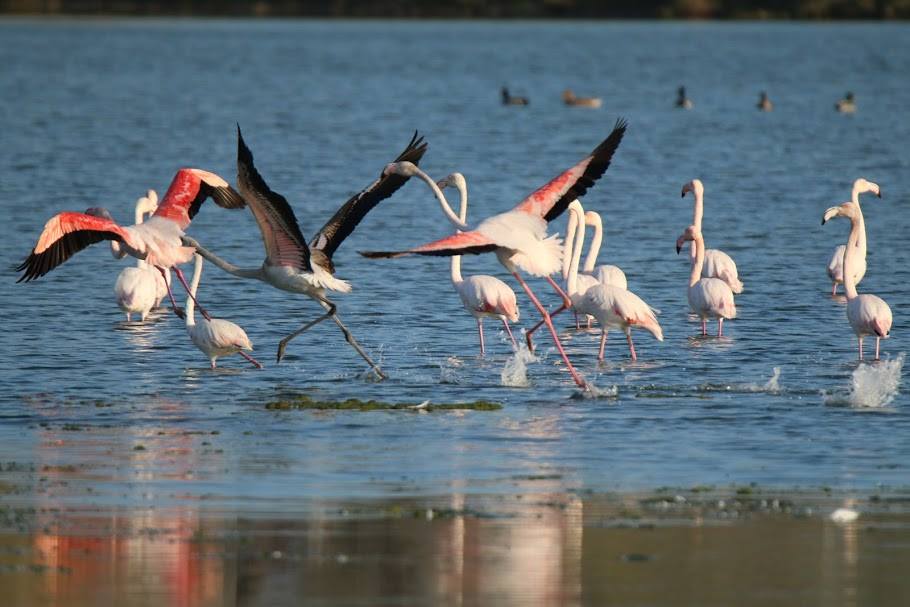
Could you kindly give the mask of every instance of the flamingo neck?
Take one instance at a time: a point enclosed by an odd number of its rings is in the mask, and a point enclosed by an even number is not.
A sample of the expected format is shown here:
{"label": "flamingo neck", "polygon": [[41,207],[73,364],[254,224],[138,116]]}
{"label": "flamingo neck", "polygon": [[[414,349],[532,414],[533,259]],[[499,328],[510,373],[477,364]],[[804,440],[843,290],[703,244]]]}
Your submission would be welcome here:
{"label": "flamingo neck", "polygon": [[189,293],[186,301],[185,312],[185,323],[188,328],[195,326],[195,298],[201,278],[203,263],[203,259],[201,255],[197,254],[195,256],[194,271]]}
{"label": "flamingo neck", "polygon": [[603,238],[603,229],[601,220],[598,218],[593,221],[594,233],[583,268],[583,272],[588,273],[593,273],[601,247]]}
{"label": "flamingo neck", "polygon": [[241,278],[252,278],[265,281],[265,276],[262,268],[241,268],[229,263],[203,247],[196,241],[185,236],[182,238],[185,246],[193,246],[198,254],[224,271]]}
{"label": "flamingo neck", "polygon": [[455,227],[463,230],[468,228],[467,224],[456,215],[449,204],[440,188],[437,185],[429,176],[418,167],[415,167],[417,176],[427,184],[433,192],[439,202],[444,214]]}
{"label": "flamingo neck", "polygon": [[[860,212],[860,221],[862,228],[859,235],[856,246],[859,248],[862,258],[865,258],[867,254],[867,247],[866,234],[864,226],[864,218]],[[855,183],[852,192],[852,202],[861,210],[859,199],[859,195],[867,191],[864,189],[860,189]]]}
{"label": "flamingo neck", "polygon": [[[134,215],[134,225],[140,225],[143,223],[145,214],[143,210],[144,200],[140,199],[135,206]],[[144,270],[149,265],[143,260],[137,258],[137,267]],[[119,248],[115,253],[113,245],[115,241],[111,241],[112,252],[116,258],[119,252]],[[124,255],[120,254],[121,258]]]}
{"label": "flamingo neck", "polygon": [[451,258],[451,279],[454,284],[458,284],[464,281],[461,272],[461,255],[453,255]]}
{"label": "flamingo neck", "polygon": [[[693,192],[694,198],[693,223],[697,228],[700,233],[702,229],[703,211],[703,191],[699,188],[695,188]],[[690,247],[690,257],[694,263],[696,255],[696,242],[693,240]]]}
{"label": "flamingo neck", "polygon": [[585,237],[585,223],[584,216],[575,209],[570,206],[569,213],[578,214],[574,245],[572,255],[567,284],[567,292],[571,299],[580,293],[578,293],[578,270]]}
{"label": "flamingo neck", "polygon": [[844,288],[846,297],[848,301],[857,297],[856,283],[854,277],[855,266],[857,265],[860,246],[858,242],[862,241],[864,254],[865,236],[865,232],[864,219],[861,210],[857,204],[858,213],[851,217],[851,229],[844,254],[843,269]]}
{"label": "flamingo neck", "polygon": [[694,260],[692,264],[689,282],[690,287],[695,285],[700,279],[704,262],[705,246],[703,237],[699,230],[692,242],[695,253]]}
{"label": "flamingo neck", "polygon": [[576,212],[569,212],[563,249],[562,268],[562,273],[563,279],[567,285],[572,256],[574,251],[573,244],[575,240],[578,218]]}
{"label": "flamingo neck", "polygon": [[[459,191],[460,198],[459,215],[459,219],[464,225],[466,222],[468,199],[466,184],[462,179],[455,180],[455,186]],[[451,279],[454,284],[458,284],[463,282],[461,271],[461,255],[456,255],[451,257]]]}

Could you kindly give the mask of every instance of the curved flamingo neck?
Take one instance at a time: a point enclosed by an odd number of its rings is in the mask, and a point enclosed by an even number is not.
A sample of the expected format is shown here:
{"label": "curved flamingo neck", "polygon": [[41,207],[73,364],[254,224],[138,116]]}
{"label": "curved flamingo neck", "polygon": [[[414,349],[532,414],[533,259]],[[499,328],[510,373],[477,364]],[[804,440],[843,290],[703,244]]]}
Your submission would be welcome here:
{"label": "curved flamingo neck", "polygon": [[203,259],[201,255],[195,254],[194,272],[189,293],[186,301],[185,312],[185,320],[187,328],[195,326],[195,298],[201,278],[203,263]]}
{"label": "curved flamingo neck", "polygon": [[574,251],[573,244],[575,240],[578,220],[577,212],[570,212],[568,215],[568,220],[563,248],[562,273],[564,281],[568,281],[569,274],[572,257]]}
{"label": "curved flamingo neck", "polygon": [[597,258],[601,248],[603,237],[603,232],[602,221],[598,215],[592,222],[594,229],[594,233],[583,268],[584,273],[592,273],[595,267]]}
{"label": "curved flamingo neck", "polygon": [[[700,233],[702,229],[703,211],[703,192],[702,188],[696,187],[693,191],[694,200],[693,219],[693,223],[697,228]],[[693,239],[690,249],[690,258],[694,261],[696,257],[696,243]]]}
{"label": "curved flamingo neck", "polygon": [[567,292],[571,299],[580,294],[578,292],[578,270],[585,237],[585,222],[583,213],[570,206],[568,210],[573,214],[577,214],[577,225],[575,233],[575,239],[567,284]]}
{"label": "curved flamingo neck", "polygon": [[443,212],[449,220],[456,228],[464,230],[468,228],[467,224],[456,215],[449,204],[440,188],[437,185],[427,174],[418,167],[415,166],[416,175],[426,183],[433,192],[439,202]]}
{"label": "curved flamingo neck", "polygon": [[704,239],[699,230],[692,242],[695,252],[695,256],[691,268],[689,283],[690,287],[695,285],[700,279],[704,262],[705,246]]}
{"label": "curved flamingo neck", "polygon": [[869,190],[861,188],[856,184],[854,183],[851,200],[860,210],[860,222],[862,227],[856,245],[859,249],[863,258],[867,255],[867,248],[866,233],[864,227],[864,219],[861,212],[861,208],[859,200],[859,195]]}
{"label": "curved flamingo neck", "polygon": [[864,219],[859,205],[857,205],[857,213],[851,217],[851,229],[844,254],[843,267],[843,282],[846,297],[848,301],[856,298],[858,294],[854,277],[854,269],[858,259],[858,255],[860,247],[859,242],[862,241],[864,253],[865,235]]}
{"label": "curved flamingo neck", "polygon": [[197,253],[221,269],[235,276],[243,278],[253,278],[265,281],[264,273],[262,268],[241,268],[229,263],[203,247],[197,241],[185,236],[182,239],[185,245],[194,247]]}
{"label": "curved flamingo neck", "polygon": [[[466,185],[462,180],[455,180],[455,186],[459,191],[460,197],[459,218],[462,223],[466,223],[468,197]],[[451,259],[451,280],[456,285],[464,281],[461,272],[461,255],[454,255]]]}

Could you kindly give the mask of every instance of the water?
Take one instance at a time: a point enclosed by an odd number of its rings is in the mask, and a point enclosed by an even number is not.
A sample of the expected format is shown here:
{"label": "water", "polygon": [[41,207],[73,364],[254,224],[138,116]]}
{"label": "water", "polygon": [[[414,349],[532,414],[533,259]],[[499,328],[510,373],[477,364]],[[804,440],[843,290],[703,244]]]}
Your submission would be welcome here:
{"label": "water", "polygon": [[[610,170],[582,201],[605,216],[605,248],[601,260],[624,268],[630,288],[661,312],[665,342],[637,335],[638,363],[630,363],[622,336],[610,336],[604,365],[596,363],[597,331],[571,331],[568,314],[558,320],[572,362],[601,390],[600,398],[580,398],[544,333],[536,356],[512,356],[506,337],[487,322],[487,357],[478,357],[475,321],[462,310],[443,259],[365,260],[357,250],[398,248],[442,236],[450,230],[423,184],[412,182],[368,217],[335,256],[339,277],[352,281],[353,293],[336,297],[342,318],[391,378],[381,384],[365,378],[365,366],[328,322],[293,341],[282,364],[272,362],[278,339],[321,312],[312,301],[207,269],[199,292],[214,314],[244,326],[266,368],[260,372],[233,356],[212,373],[177,319],[160,312],[144,325],[124,323],[111,291],[121,267],[98,245],[33,284],[16,284],[10,270],[0,300],[6,338],[0,378],[0,499],[7,507],[97,508],[106,513],[189,507],[246,515],[311,511],[322,500],[387,500],[408,497],[648,492],[663,486],[826,488],[863,495],[910,486],[910,414],[899,361],[907,350],[909,193],[910,36],[906,25],[281,22],[149,20],[0,20],[2,123],[0,255],[10,267],[28,253],[45,221],[58,210],[104,205],[125,222],[135,200],[151,186],[162,193],[178,166],[199,166],[233,179],[238,121],[267,181],[291,201],[305,234],[312,235],[344,199],[370,182],[418,128],[431,144],[422,166],[437,179],[456,169],[468,176],[472,219],[508,209],[530,191],[584,156],[623,115],[631,125]],[[883,199],[864,198],[870,267],[859,289],[885,298],[894,312],[893,338],[882,342],[883,363],[859,366],[843,303],[830,299],[825,263],[849,230],[843,219],[819,226],[823,210],[848,198],[852,181],[860,175],[882,185]],[[705,239],[736,259],[745,288],[723,339],[701,337],[686,304],[687,261],[673,250],[676,238],[692,219],[691,199],[679,199],[681,185],[696,176],[705,181]],[[255,267],[265,256],[252,217],[206,204],[189,233],[233,263]],[[324,399],[356,398],[409,403],[490,400],[504,404],[498,412],[352,412],[267,410],[266,403],[300,392]],[[601,110],[565,108],[558,95],[565,87],[605,97]],[[464,258],[464,271],[505,276],[491,256]],[[504,108],[497,103],[501,84],[532,98],[528,108]],[[838,115],[832,105],[848,89],[857,94],[858,114]],[[673,109],[675,88],[685,83],[696,107],[688,113]],[[776,104],[770,115],[753,108],[763,88]],[[534,309],[519,295],[523,326],[535,321]],[[532,284],[554,307],[558,302],[540,280]]]}

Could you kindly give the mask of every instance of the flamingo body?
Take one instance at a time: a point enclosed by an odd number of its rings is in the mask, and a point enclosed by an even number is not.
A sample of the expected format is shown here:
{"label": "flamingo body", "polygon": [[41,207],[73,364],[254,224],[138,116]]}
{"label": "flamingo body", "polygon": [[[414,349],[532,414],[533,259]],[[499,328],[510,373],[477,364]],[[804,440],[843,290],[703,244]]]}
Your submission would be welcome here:
{"label": "flamingo body", "polygon": [[126,267],[120,273],[114,287],[117,303],[120,309],[126,313],[127,321],[131,321],[131,314],[136,313],[140,315],[142,321],[144,322],[150,310],[158,304],[156,276],[159,276],[158,272],[148,267]]}
{"label": "flamingo body", "polygon": [[519,318],[516,295],[508,285],[498,278],[487,275],[475,275],[453,284],[466,310],[476,318],[491,317],[502,321],[517,322]]}
{"label": "flamingo body", "polygon": [[253,346],[244,330],[233,322],[217,318],[209,320],[203,318],[197,323],[186,328],[193,344],[208,357],[212,368],[216,367],[217,358],[238,353],[242,351],[253,351]]}
{"label": "flamingo body", "polygon": [[[623,289],[627,289],[627,280],[625,274],[618,266],[604,264],[597,267],[594,272],[593,276],[597,282],[606,285],[612,285]],[[580,279],[583,275],[579,275]]]}
{"label": "flamingo body", "polygon": [[[836,285],[844,283],[843,270],[843,261],[846,248],[846,245],[839,245],[834,251],[828,264],[827,273],[832,283],[832,292],[836,292]],[[867,264],[865,255],[857,256],[853,278],[855,283],[859,284],[863,279],[867,269]]]}
{"label": "flamingo body", "polygon": [[705,251],[705,258],[702,270],[701,276],[705,278],[717,278],[726,283],[735,295],[743,292],[743,284],[738,278],[738,271],[735,263],[731,257],[726,253],[720,250],[714,249],[709,249]]}
{"label": "flamingo body", "polygon": [[688,288],[687,294],[690,307],[695,314],[704,321],[708,319],[732,319],[736,317],[736,310],[733,291],[725,281],[717,278],[702,278]]}
{"label": "flamingo body", "polygon": [[879,297],[871,294],[859,294],[858,296],[849,300],[847,304],[847,316],[854,333],[860,338],[871,335],[881,338],[888,338],[890,333],[893,319],[891,310],[887,303]]}

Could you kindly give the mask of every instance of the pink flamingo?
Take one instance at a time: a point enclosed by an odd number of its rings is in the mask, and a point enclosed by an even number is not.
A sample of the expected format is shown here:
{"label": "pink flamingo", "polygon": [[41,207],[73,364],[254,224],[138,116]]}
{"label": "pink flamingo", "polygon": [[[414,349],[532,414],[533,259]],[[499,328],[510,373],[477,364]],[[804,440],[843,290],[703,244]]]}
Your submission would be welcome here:
{"label": "pink flamingo", "polygon": [[857,294],[855,277],[857,271],[853,268],[859,261],[859,242],[865,239],[865,228],[863,215],[859,204],[851,201],[827,209],[823,215],[822,224],[835,217],[845,217],[851,220],[851,229],[846,246],[843,263],[844,288],[847,300],[847,318],[858,339],[859,359],[863,360],[863,336],[874,335],[876,339],[875,360],[879,359],[880,339],[889,337],[892,324],[892,313],[887,303],[881,298],[871,294]]}
{"label": "pink flamingo", "polygon": [[[17,282],[30,281],[45,275],[80,251],[103,240],[110,240],[116,257],[121,258],[128,254],[157,268],[164,277],[166,269],[172,268],[188,293],[190,287],[178,266],[192,259],[195,251],[192,247],[184,246],[180,239],[205,200],[210,197],[222,208],[237,209],[245,207],[244,199],[222,178],[210,172],[192,168],[178,170],[161,203],[151,218],[144,223],[128,226],[118,226],[107,210],[100,207],[87,209],[85,213],[63,212],[56,215],[47,222],[33,250],[16,271],[25,271]],[[172,292],[168,289],[174,311],[182,318],[183,314],[178,308]],[[201,306],[200,311],[206,318],[210,318]]]}
{"label": "pink flamingo", "polygon": [[701,318],[702,328],[702,335],[707,335],[707,318],[718,318],[718,337],[722,336],[723,319],[735,319],[736,313],[733,292],[728,283],[719,278],[711,277],[703,277],[703,266],[705,254],[704,239],[696,224],[688,227],[675,243],[678,255],[685,241],[692,241],[696,247],[696,257],[692,265],[687,293],[690,306],[693,312]]}
{"label": "pink flamingo", "polygon": [[[475,317],[477,322],[481,355],[485,354],[483,327],[483,317],[495,318],[501,321],[516,351],[518,347],[508,322],[516,322],[520,319],[515,292],[503,281],[491,275],[473,275],[464,280],[461,273],[461,255],[452,255],[451,260],[451,280],[466,310]],[[451,174],[436,184],[442,190],[449,186],[455,187],[460,193],[460,206],[459,217],[462,222],[466,222],[467,208],[467,188],[464,176],[457,172]]]}
{"label": "pink flamingo", "polygon": [[425,173],[407,161],[388,165],[385,172],[419,177],[432,189],[446,216],[458,229],[465,231],[408,250],[392,252],[361,252],[367,258],[391,258],[414,254],[434,256],[446,256],[494,252],[500,262],[517,280],[541,315],[570,374],[577,385],[583,388],[588,386],[571,364],[563,348],[549,314],[520,274],[519,269],[533,276],[544,277],[570,306],[567,293],[549,276],[561,268],[561,248],[558,236],[547,236],[547,223],[563,213],[571,201],[580,197],[605,173],[626,129],[626,121],[619,120],[610,135],[587,157],[534,192],[510,211],[492,216],[482,221],[472,230],[454,213],[436,183]]}
{"label": "pink flamingo", "polygon": [[[139,314],[141,321],[145,321],[150,310],[160,302],[158,298],[158,285],[164,283],[164,278],[154,269],[149,267],[144,260],[138,259],[136,266],[124,268],[119,274],[115,283],[114,290],[118,306],[126,315],[127,322],[131,322],[131,315],[135,313]],[[145,213],[153,213],[157,206],[157,196],[153,199],[147,195],[138,199],[135,206],[135,225],[142,224]],[[154,194],[154,190],[149,190],[149,194]],[[119,251],[114,251],[115,257]]]}
{"label": "pink flamingo", "polygon": [[[832,282],[832,297],[836,296],[837,285],[843,283],[843,264],[845,245],[839,245],[834,251],[831,257],[827,268],[827,272]],[[867,267],[866,263],[867,247],[865,230],[861,230],[857,244],[858,254],[855,258],[854,269],[854,285],[859,284],[864,277]],[[863,178],[858,178],[853,185],[851,200],[854,204],[859,205],[859,194],[870,192],[881,198],[880,188],[877,184],[870,182]]]}
{"label": "pink flamingo", "polygon": [[[721,250],[710,249],[705,251],[704,263],[701,275],[706,278],[713,277],[721,279],[729,285],[733,293],[742,293],[743,285],[738,276],[737,266],[730,256]],[[700,233],[702,229],[703,205],[704,186],[699,179],[694,179],[683,186],[682,191],[682,198],[688,192],[693,192],[694,198],[694,212],[693,223]],[[695,243],[693,242],[690,252],[690,257],[693,264],[695,259]]]}
{"label": "pink flamingo", "polygon": [[613,328],[621,329],[626,335],[632,361],[638,360],[631,335],[631,327],[641,327],[648,331],[659,341],[663,341],[662,330],[657,320],[653,309],[635,294],[621,287],[597,282],[582,290],[578,271],[585,235],[584,209],[576,199],[569,206],[569,213],[577,215],[576,241],[571,259],[567,287],[574,308],[580,313],[593,316],[601,326],[601,337],[598,358],[603,361],[608,329]]}

